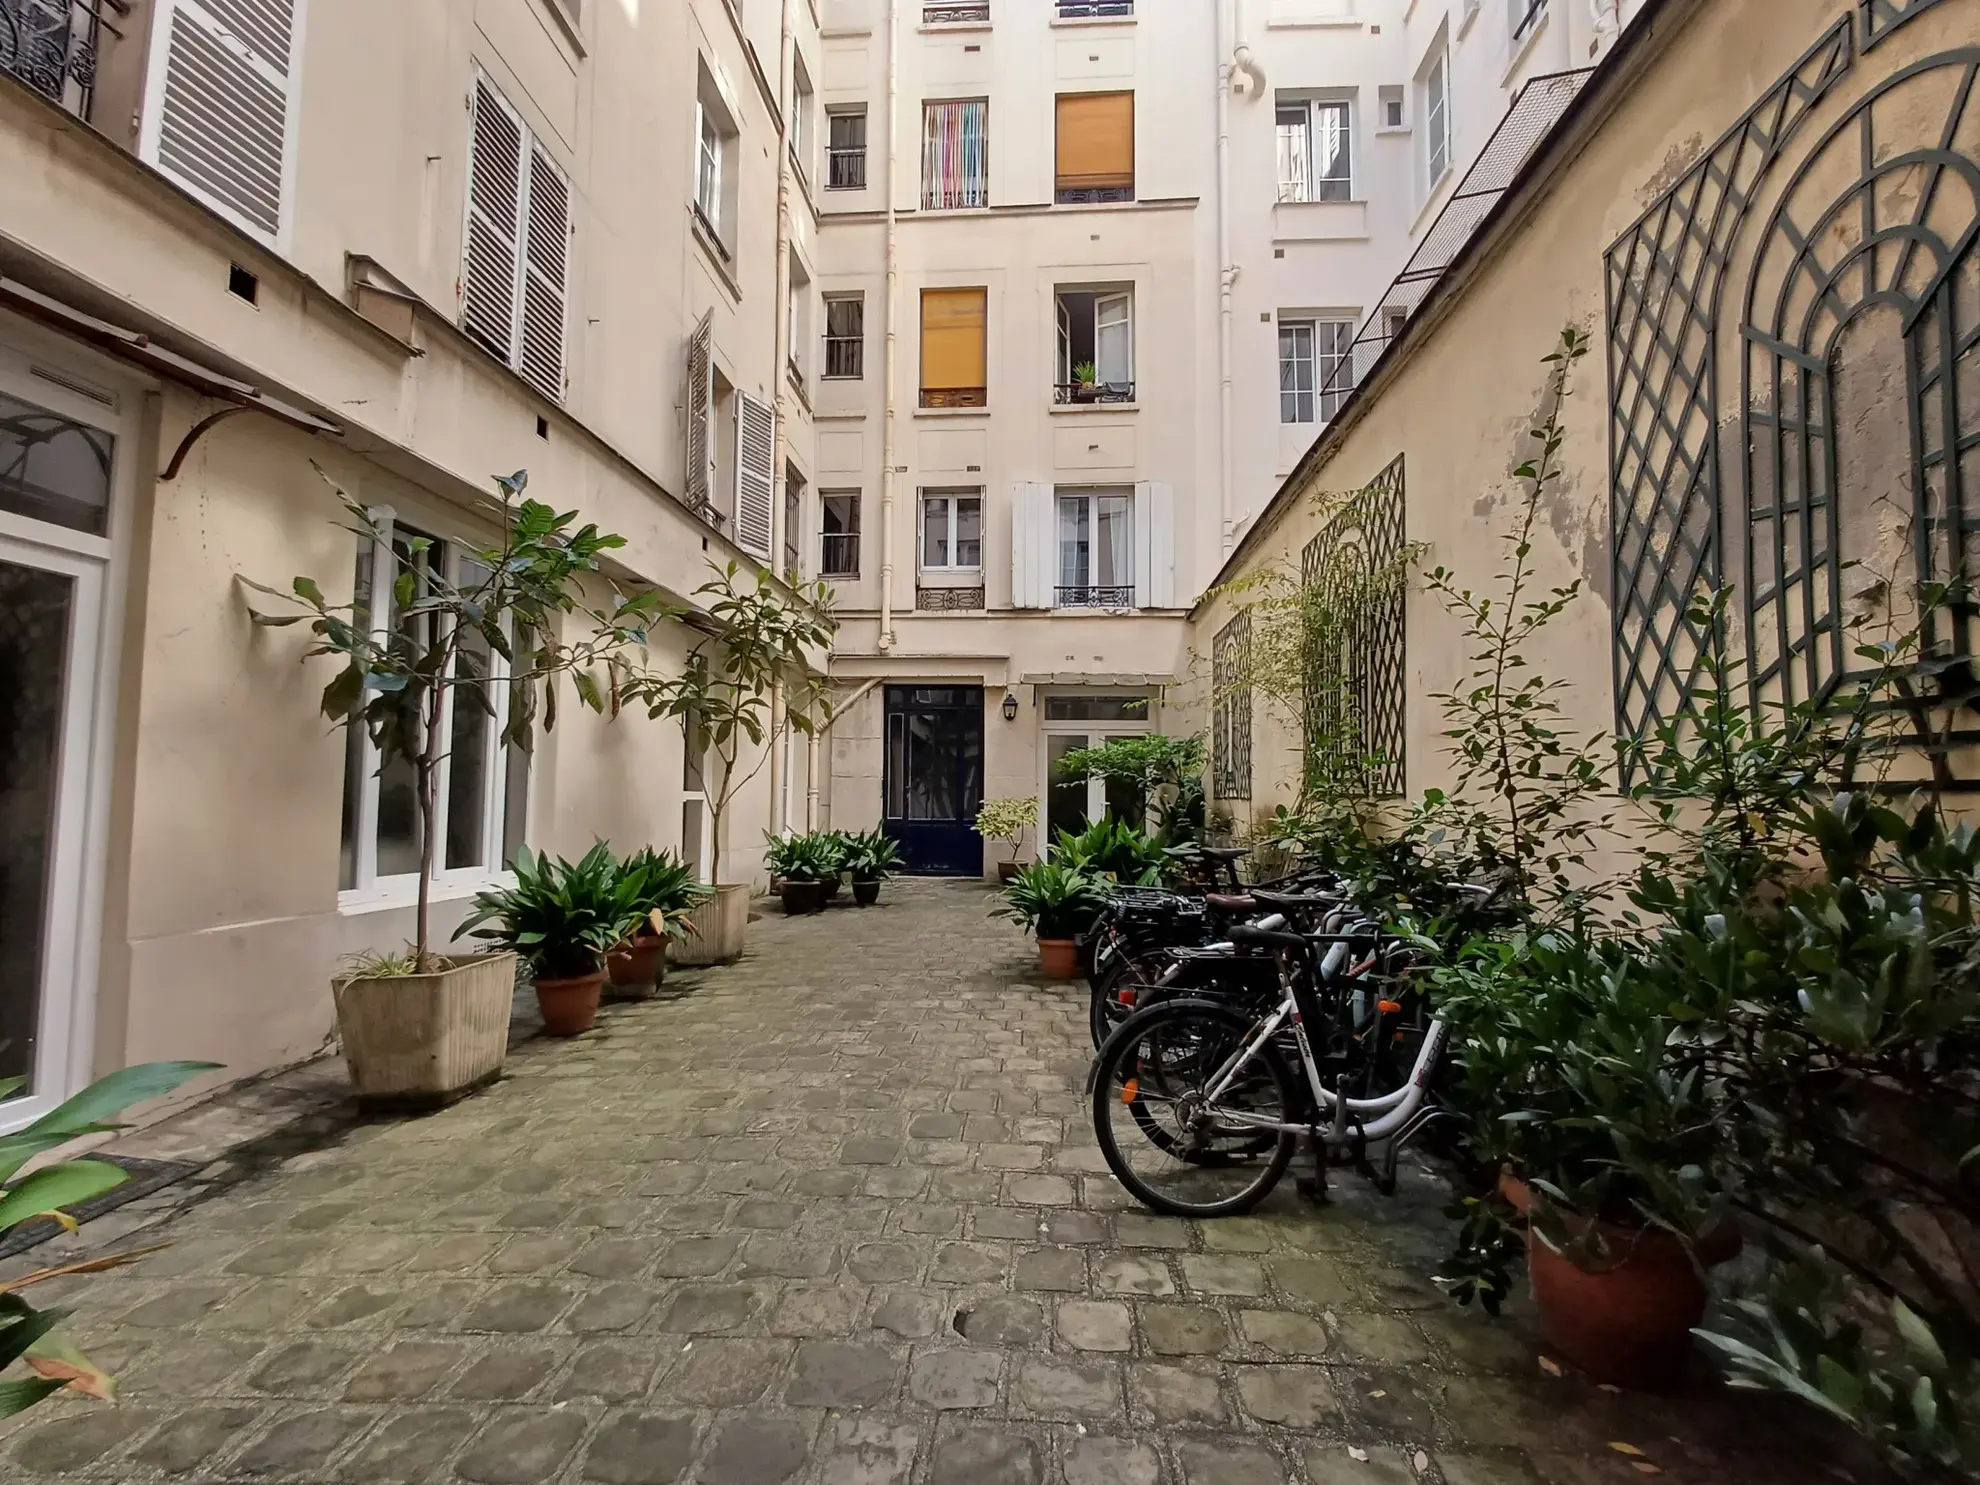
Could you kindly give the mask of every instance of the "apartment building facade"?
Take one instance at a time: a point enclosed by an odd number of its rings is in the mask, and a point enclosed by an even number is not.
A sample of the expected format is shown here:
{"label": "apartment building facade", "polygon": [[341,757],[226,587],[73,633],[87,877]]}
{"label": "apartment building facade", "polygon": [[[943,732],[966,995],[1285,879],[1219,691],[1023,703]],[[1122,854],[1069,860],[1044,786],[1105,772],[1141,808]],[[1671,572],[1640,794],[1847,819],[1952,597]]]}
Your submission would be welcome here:
{"label": "apartment building facade", "polygon": [[[384,592],[408,562],[458,563],[496,533],[491,476],[527,469],[531,494],[627,538],[609,577],[691,603],[711,564],[774,565],[788,525],[778,498],[804,492],[814,458],[811,425],[788,374],[779,264],[815,254],[806,183],[785,169],[786,75],[818,66],[810,6],[753,0],[337,0],[0,0],[0,479],[0,661],[9,718],[0,753],[0,1075],[29,1079],[0,1122],[17,1125],[105,1069],[158,1057],[210,1058],[235,1078],[314,1053],[332,1029],[329,982],[343,956],[407,940],[419,845],[409,782],[317,715],[327,662],[301,663],[304,631],[251,626],[240,578],[281,586],[304,573],[335,603]],[[571,708],[527,758],[506,752],[468,707],[450,718],[437,914],[443,938],[475,887],[499,878],[517,842],[574,854],[598,837],[709,854],[707,812],[680,728],[629,714],[608,722]],[[765,768],[735,805],[724,876],[756,876],[779,768]],[[333,483],[390,521],[395,540],[369,552],[343,528]],[[654,661],[676,664],[695,636],[676,623]]]}

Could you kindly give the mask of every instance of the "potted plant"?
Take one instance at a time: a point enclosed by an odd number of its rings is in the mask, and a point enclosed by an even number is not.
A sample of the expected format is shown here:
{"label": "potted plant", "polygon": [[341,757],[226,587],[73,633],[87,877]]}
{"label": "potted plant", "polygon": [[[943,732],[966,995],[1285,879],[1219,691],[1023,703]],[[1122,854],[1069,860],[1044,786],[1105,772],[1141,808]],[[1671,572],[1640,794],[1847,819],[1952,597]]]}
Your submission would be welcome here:
{"label": "potted plant", "polygon": [[[448,1103],[498,1076],[506,1051],[516,958],[504,953],[448,958],[431,949],[430,899],[437,839],[439,768],[456,693],[504,721],[503,742],[529,746],[540,703],[546,731],[554,721],[556,678],[569,674],[581,703],[603,712],[608,691],[597,672],[615,669],[668,612],[658,591],[614,596],[608,609],[584,606],[580,587],[624,540],[524,496],[526,471],[496,479],[500,540],[471,554],[466,582],[423,560],[432,542],[419,536],[401,542],[388,619],[379,623],[367,591],[348,604],[329,603],[319,583],[299,575],[286,593],[242,578],[243,585],[303,610],[299,613],[249,612],[255,625],[272,628],[307,622],[315,640],[302,657],[333,656],[342,664],[321,695],[321,712],[338,726],[366,728],[385,765],[408,764],[414,776],[421,840],[413,940],[406,954],[370,955],[332,985],[342,1047],[361,1106],[430,1108]],[[394,549],[370,510],[332,484],[354,534],[376,552]],[[573,614],[591,620],[589,636],[567,645],[556,636]],[[489,656],[505,656],[507,674],[494,673]]]}
{"label": "potted plant", "polygon": [[837,879],[842,870],[842,856],[839,844],[824,833],[789,836],[766,836],[766,865],[788,916],[798,916],[822,912],[826,906],[829,882]]}
{"label": "potted plant", "polygon": [[514,884],[478,893],[455,937],[472,936],[520,955],[530,967],[547,1035],[569,1037],[590,1029],[595,1022],[605,977],[604,954],[625,939],[644,915],[626,902],[617,890],[618,868],[609,847],[601,840],[577,864],[520,849],[514,867]]}
{"label": "potted plant", "polygon": [[638,915],[630,934],[607,953],[608,993],[612,999],[633,1000],[648,998],[664,977],[669,944],[688,937],[690,913],[709,894],[694,881],[691,869],[673,855],[647,847],[633,853],[619,864],[615,890],[629,911]]}
{"label": "potted plant", "polygon": [[[825,682],[815,665],[827,649],[837,626],[830,613],[831,588],[822,582],[809,589],[787,592],[768,574],[758,570],[753,588],[738,584],[738,566],[732,562],[698,590],[710,630],[689,654],[680,676],[642,673],[626,677],[619,690],[624,705],[646,705],[650,716],[674,718],[707,750],[706,797],[712,830],[711,895],[692,917],[693,938],[681,946],[678,963],[728,963],[743,952],[750,892],[749,884],[723,882],[726,814],[743,787],[753,779],[791,731],[814,737],[830,715]],[[746,761],[745,748],[754,749],[754,761]]]}
{"label": "potted plant", "polygon": [[826,898],[828,902],[838,897],[850,862],[854,839],[853,833],[833,830],[817,833],[825,849],[836,863],[836,868],[826,878]]}
{"label": "potted plant", "polygon": [[1048,861],[1034,863],[1022,870],[1003,890],[1003,900],[993,912],[1016,922],[1037,936],[1041,971],[1051,979],[1071,979],[1078,973],[1078,938],[1086,932],[1105,900],[1105,888],[1083,868]]}
{"label": "potted plant", "polygon": [[1039,817],[1040,801],[1036,796],[1026,799],[1008,799],[986,800],[979,808],[975,821],[976,832],[987,841],[993,840],[1008,843],[1008,858],[997,863],[999,880],[1007,885],[1022,870],[1017,859],[1025,831],[1035,825]]}
{"label": "potted plant", "polygon": [[846,865],[853,882],[854,902],[862,908],[877,902],[882,883],[888,877],[899,871],[901,860],[896,842],[880,830],[851,834]]}
{"label": "potted plant", "polygon": [[1074,397],[1075,402],[1090,402],[1095,400],[1098,379],[1096,364],[1091,361],[1085,361],[1077,364],[1071,369],[1076,386]]}

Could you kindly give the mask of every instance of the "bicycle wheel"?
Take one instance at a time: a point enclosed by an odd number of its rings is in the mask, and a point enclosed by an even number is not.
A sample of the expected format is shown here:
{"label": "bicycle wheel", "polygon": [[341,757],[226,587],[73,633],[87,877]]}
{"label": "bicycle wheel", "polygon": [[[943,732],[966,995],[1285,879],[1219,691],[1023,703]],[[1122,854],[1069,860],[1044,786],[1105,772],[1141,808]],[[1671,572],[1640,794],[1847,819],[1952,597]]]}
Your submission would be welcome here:
{"label": "bicycle wheel", "polygon": [[1226,1086],[1211,1111],[1204,1096],[1244,1045],[1258,1022],[1222,1006],[1194,999],[1159,1003],[1123,1022],[1099,1052],[1092,1083],[1094,1129],[1104,1159],[1127,1191],[1145,1206],[1164,1215],[1207,1217],[1242,1213],[1254,1207],[1281,1179],[1295,1152],[1296,1134],[1218,1116],[1218,1111],[1279,1123],[1292,1122],[1296,1105],[1291,1077],[1278,1050],[1269,1044],[1258,1049]]}
{"label": "bicycle wheel", "polygon": [[1089,1014],[1090,1032],[1096,1051],[1118,1025],[1136,1010],[1140,994],[1158,981],[1171,963],[1167,950],[1119,951],[1093,979],[1090,997]]}

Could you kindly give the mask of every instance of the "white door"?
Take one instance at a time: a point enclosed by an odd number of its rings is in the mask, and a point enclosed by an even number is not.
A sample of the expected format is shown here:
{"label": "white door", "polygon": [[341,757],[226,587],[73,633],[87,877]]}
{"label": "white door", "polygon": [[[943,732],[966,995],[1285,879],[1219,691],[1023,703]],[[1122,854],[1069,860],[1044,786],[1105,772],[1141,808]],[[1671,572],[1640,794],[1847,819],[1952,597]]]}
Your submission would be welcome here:
{"label": "white door", "polygon": [[0,902],[0,1132],[27,1124],[75,1092],[86,1077],[99,896],[92,841],[98,830],[99,693],[102,676],[114,440],[110,431],[74,417],[60,389],[35,386],[0,360]]}

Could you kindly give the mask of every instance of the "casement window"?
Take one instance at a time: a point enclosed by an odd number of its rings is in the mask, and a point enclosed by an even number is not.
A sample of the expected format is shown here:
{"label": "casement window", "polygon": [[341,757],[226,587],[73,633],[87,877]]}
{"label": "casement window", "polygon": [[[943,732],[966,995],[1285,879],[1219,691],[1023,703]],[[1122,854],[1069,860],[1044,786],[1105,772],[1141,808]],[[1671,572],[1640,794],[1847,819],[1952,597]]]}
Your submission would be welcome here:
{"label": "casement window", "polygon": [[1058,403],[1131,402],[1135,399],[1133,343],[1133,300],[1131,292],[1064,288],[1056,293],[1057,362],[1054,401]]}
{"label": "casement window", "polygon": [[1425,139],[1426,192],[1436,187],[1451,167],[1451,121],[1447,54],[1440,50],[1424,75],[1421,85]]}
{"label": "casement window", "polygon": [[861,379],[863,375],[864,353],[864,292],[831,294],[825,297],[825,357],[823,375],[826,379]]}
{"label": "casement window", "polygon": [[1351,139],[1352,104],[1346,99],[1288,99],[1281,97],[1276,110],[1279,182],[1278,199],[1282,202],[1343,201],[1354,200]]}
{"label": "casement window", "polygon": [[813,331],[812,294],[811,281],[793,254],[786,311],[788,330],[788,366],[790,374],[800,389],[804,388],[809,370],[809,356]]}
{"label": "casement window", "polygon": [[[451,689],[442,713],[434,849],[436,882],[481,881],[505,869],[524,839],[530,752],[500,740],[508,710],[506,661],[477,634],[464,643],[457,662],[463,672],[490,677],[489,685]],[[384,759],[364,727],[347,730],[339,886],[343,892],[362,895],[410,891],[419,871],[423,847],[415,770],[407,758]],[[411,630],[414,643],[423,649],[432,643],[435,614],[404,616],[402,597],[415,604],[436,575],[458,585],[471,585],[487,575],[466,544],[434,536],[381,511],[374,513],[387,538],[377,543],[361,539],[357,553],[354,620],[382,638],[398,630]],[[416,742],[423,740],[423,718],[411,723]]]}
{"label": "casement window", "polygon": [[1130,92],[1060,94],[1056,101],[1056,201],[1062,204],[1083,204],[1135,200],[1135,154],[1134,93]]}
{"label": "casement window", "polygon": [[1509,0],[1512,42],[1516,46],[1534,32],[1545,13],[1548,0]]}
{"label": "casement window", "polygon": [[1281,319],[1279,323],[1281,423],[1296,424],[1330,421],[1353,388],[1354,381],[1351,351],[1357,321],[1349,319]]}
{"label": "casement window", "polygon": [[981,407],[987,404],[986,334],[987,292],[984,288],[926,289],[921,294],[921,358],[920,405],[925,408],[954,407]]}
{"label": "casement window", "polygon": [[695,204],[705,223],[719,240],[721,233],[725,141],[712,111],[703,104],[697,112],[697,159]]}
{"label": "casement window", "polygon": [[789,131],[789,146],[793,160],[802,176],[808,181],[812,174],[811,152],[813,147],[815,128],[813,121],[815,93],[800,56],[795,58],[792,109]]}
{"label": "casement window", "polygon": [[982,502],[980,490],[924,492],[922,502],[920,570],[924,573],[980,571],[982,564]]}
{"label": "casement window", "polygon": [[827,168],[825,185],[827,190],[862,190],[867,185],[867,149],[868,115],[866,105],[829,110],[828,119]]}
{"label": "casement window", "polygon": [[[278,250],[285,249],[293,209],[302,31],[301,0],[156,0],[152,23],[155,42],[140,129],[140,157],[252,236]],[[69,12],[66,4],[42,4],[42,10]]]}
{"label": "casement window", "polygon": [[921,205],[924,210],[947,210],[988,206],[987,143],[987,99],[930,102],[924,105],[923,188]]}
{"label": "casement window", "polygon": [[473,109],[465,250],[460,311],[462,330],[551,399],[561,401],[566,391],[566,318],[571,196],[566,178],[508,103],[483,76],[476,75]]}
{"label": "casement window", "polygon": [[793,582],[801,581],[803,557],[803,513],[806,482],[796,468],[787,464],[785,480],[783,546],[783,562],[785,575]]}
{"label": "casement window", "polygon": [[1082,488],[1021,481],[1012,491],[1012,602],[1020,609],[1089,608],[1174,608],[1177,591],[1174,488],[1163,482],[1144,482],[1133,486]]}
{"label": "casement window", "polygon": [[1134,607],[1136,602],[1134,547],[1134,502],[1131,490],[1060,492],[1057,497],[1059,563],[1054,605],[1058,607]]}
{"label": "casement window", "polygon": [[699,63],[697,74],[693,212],[702,230],[702,236],[725,262],[734,255],[737,210],[739,127],[717,80],[704,61]]}
{"label": "casement window", "polygon": [[859,573],[860,495],[858,491],[823,491],[820,496],[821,537],[820,575],[829,578],[857,577]]}

